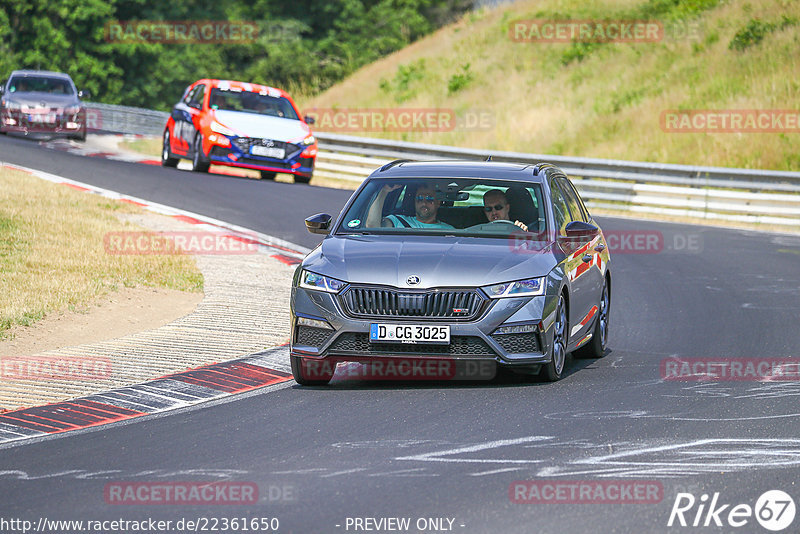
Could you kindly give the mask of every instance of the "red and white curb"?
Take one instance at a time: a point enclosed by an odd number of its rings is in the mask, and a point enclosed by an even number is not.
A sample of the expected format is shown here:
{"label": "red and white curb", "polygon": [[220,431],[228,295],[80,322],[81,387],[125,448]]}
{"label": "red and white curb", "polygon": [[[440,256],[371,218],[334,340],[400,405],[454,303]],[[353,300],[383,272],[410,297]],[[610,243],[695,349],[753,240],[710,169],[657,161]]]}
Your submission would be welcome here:
{"label": "red and white curb", "polygon": [[63,185],[82,191],[95,194],[111,199],[134,204],[152,212],[172,217],[183,222],[194,224],[206,231],[219,233],[225,237],[229,237],[247,244],[257,245],[259,251],[290,265],[298,264],[311,250],[299,245],[243,227],[202,215],[116,192],[49,173],[8,163],[0,163],[4,167],[28,173],[44,180]]}
{"label": "red and white curb", "polygon": [[165,412],[290,381],[292,377],[288,363],[288,347],[282,346],[258,354],[222,363],[208,365],[183,372],[168,375],[152,381],[75,399],[46,405],[26,408],[0,414],[0,445],[15,441],[63,433]]}

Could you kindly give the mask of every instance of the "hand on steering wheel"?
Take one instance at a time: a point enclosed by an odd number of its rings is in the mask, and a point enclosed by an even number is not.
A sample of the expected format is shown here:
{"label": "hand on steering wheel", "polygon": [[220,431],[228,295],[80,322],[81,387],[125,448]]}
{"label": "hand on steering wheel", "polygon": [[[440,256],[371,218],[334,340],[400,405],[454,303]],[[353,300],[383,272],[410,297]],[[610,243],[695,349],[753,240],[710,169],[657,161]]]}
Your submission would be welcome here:
{"label": "hand on steering wheel", "polygon": [[509,220],[499,219],[495,220],[489,222],[491,223],[502,223],[514,225],[520,228],[524,231],[528,232],[528,228],[525,224],[518,220],[513,222]]}

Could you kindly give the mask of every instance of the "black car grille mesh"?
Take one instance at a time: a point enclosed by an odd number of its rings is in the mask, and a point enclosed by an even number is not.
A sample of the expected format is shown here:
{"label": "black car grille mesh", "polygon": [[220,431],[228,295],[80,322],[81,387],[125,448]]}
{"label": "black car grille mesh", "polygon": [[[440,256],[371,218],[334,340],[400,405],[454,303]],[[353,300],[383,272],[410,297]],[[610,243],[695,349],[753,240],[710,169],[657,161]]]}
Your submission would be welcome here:
{"label": "black car grille mesh", "polygon": [[281,148],[285,150],[285,157],[289,157],[301,149],[301,147],[294,144],[273,140],[258,138],[242,137],[233,138],[233,143],[241,150],[249,155],[251,146],[268,146],[276,148]]}
{"label": "black car grille mesh", "polygon": [[399,290],[351,287],[342,296],[346,311],[352,316],[361,317],[422,318],[460,320],[472,320],[480,313],[484,300],[475,290],[452,290],[424,292],[412,292]]}
{"label": "black car grille mesh", "polygon": [[474,336],[452,336],[450,345],[409,344],[395,343],[370,343],[368,333],[344,333],[337,338],[327,351],[332,354],[337,353],[354,356],[363,355],[384,355],[412,353],[417,354],[460,356],[493,356],[497,355],[482,338]]}
{"label": "black car grille mesh", "polygon": [[304,345],[312,347],[320,347],[325,344],[334,332],[333,330],[304,326],[298,326],[295,341],[296,344],[300,345]]}
{"label": "black car grille mesh", "polygon": [[516,334],[496,334],[491,337],[508,353],[529,353],[540,352],[540,348],[537,335],[532,333],[518,333]]}

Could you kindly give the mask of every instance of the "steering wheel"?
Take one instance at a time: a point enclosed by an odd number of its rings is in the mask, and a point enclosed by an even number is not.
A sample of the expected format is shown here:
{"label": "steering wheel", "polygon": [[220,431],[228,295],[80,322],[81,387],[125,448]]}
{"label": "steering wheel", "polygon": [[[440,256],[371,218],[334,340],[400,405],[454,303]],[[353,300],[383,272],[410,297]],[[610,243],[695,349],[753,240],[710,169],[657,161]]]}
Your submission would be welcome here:
{"label": "steering wheel", "polygon": [[509,220],[498,219],[498,220],[489,221],[489,224],[499,223],[503,223],[512,225],[516,226],[517,225],[513,222]]}

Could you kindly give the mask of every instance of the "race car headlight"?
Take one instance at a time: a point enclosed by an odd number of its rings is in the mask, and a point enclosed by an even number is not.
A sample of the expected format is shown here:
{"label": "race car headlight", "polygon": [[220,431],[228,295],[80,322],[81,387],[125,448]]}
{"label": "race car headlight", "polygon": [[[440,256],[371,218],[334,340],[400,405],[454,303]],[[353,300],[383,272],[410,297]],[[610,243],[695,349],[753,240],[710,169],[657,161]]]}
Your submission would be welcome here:
{"label": "race car headlight", "polygon": [[215,121],[212,121],[210,125],[210,129],[215,132],[227,136],[231,136],[236,135],[234,131]]}
{"label": "race car headlight", "polygon": [[9,111],[20,111],[21,109],[21,105],[10,101],[8,101],[4,103],[4,105],[5,109]]}
{"label": "race car headlight", "polygon": [[346,285],[345,282],[318,274],[303,270],[300,279],[300,287],[308,289],[322,291],[332,293],[337,293],[343,289]]}
{"label": "race car headlight", "polygon": [[315,143],[316,141],[315,137],[312,135],[311,135],[307,137],[301,142],[305,145],[311,145]]}
{"label": "race car headlight", "polygon": [[77,106],[70,106],[65,108],[64,110],[65,114],[72,115],[79,113],[80,109],[80,106],[75,105]]}
{"label": "race car headlight", "polygon": [[491,298],[498,298],[542,295],[544,290],[545,281],[545,277],[542,277],[510,282],[481,287],[481,289]]}

